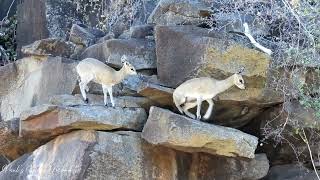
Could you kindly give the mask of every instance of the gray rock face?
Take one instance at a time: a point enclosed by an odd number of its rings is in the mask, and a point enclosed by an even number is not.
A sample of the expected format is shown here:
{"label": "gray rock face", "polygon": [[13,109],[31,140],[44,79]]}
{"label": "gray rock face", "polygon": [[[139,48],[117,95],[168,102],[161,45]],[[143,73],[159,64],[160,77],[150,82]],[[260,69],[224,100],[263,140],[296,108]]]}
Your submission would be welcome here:
{"label": "gray rock face", "polygon": [[[10,121],[0,121],[0,154],[3,155],[10,160],[13,160],[19,157],[25,153],[28,153],[40,146],[43,142],[38,140],[38,139],[19,137],[19,119],[13,119]],[[3,162],[3,160],[0,161]]]}
{"label": "gray rock face", "polygon": [[147,23],[151,23],[159,25],[188,25],[192,24],[195,25],[200,24],[204,22],[206,22],[206,20],[212,13],[212,12],[209,5],[200,0],[160,0],[160,1],[150,16]]}
{"label": "gray rock face", "polygon": [[[121,96],[117,97],[114,97],[115,105],[116,107],[131,108],[143,108],[147,111],[149,110],[152,105],[157,105],[157,103],[150,99],[145,97],[122,96]],[[52,96],[49,102],[54,105],[63,106],[71,106],[86,105],[86,104],[83,100],[81,94],[76,94],[75,96],[71,95],[65,95],[67,94],[63,95],[60,95]],[[103,95],[86,94],[89,100],[89,105],[100,105],[100,106],[104,105],[103,99]],[[107,105],[111,107],[111,103],[109,101]]]}
{"label": "gray rock face", "polygon": [[121,60],[120,60],[122,55],[126,55],[128,57],[128,61],[138,70],[145,69],[156,69],[156,62],[155,45],[154,41],[150,40],[142,39],[112,39],[102,43],[91,46],[84,51],[81,57],[82,59],[87,58],[95,58],[108,64],[115,67],[122,67]]}
{"label": "gray rock face", "polygon": [[65,106],[45,105],[40,105],[23,112],[20,117],[21,121],[21,132],[23,136],[43,138],[44,139],[59,135],[66,132],[76,129],[108,130],[114,130],[119,129],[141,131],[147,118],[147,114],[143,108],[126,108],[116,107],[116,108],[100,106],[75,106],[69,107]]}
{"label": "gray rock face", "polygon": [[[161,180],[178,179],[184,180],[199,179],[205,179],[210,176],[215,179],[226,180],[261,179],[268,170],[268,161],[264,155],[256,155],[256,158],[252,160],[247,160],[227,158],[211,156],[207,154],[193,154],[185,153],[159,146],[153,146],[147,143],[140,138],[140,133],[128,132],[119,132],[115,133],[86,131],[77,131],[69,134],[62,135],[36,150],[32,153],[24,156],[11,163],[4,171],[0,172],[0,179],[26,179],[29,177],[34,177],[51,180],[68,179],[128,179],[141,180],[157,179]],[[18,166],[21,171],[14,171]]]}
{"label": "gray rock face", "polygon": [[144,24],[146,25],[139,25],[130,27],[130,30],[125,31],[122,35],[121,35],[118,37],[122,39],[137,38],[141,38],[139,39],[145,38],[149,36],[153,36],[154,29],[154,25]]}
{"label": "gray rock face", "polygon": [[288,165],[283,165],[273,166],[270,170],[267,176],[262,180],[316,180],[317,178],[315,172],[306,168],[305,167],[294,164],[286,164]]}
{"label": "gray rock face", "polygon": [[[40,61],[32,57],[28,57],[17,61],[13,64],[7,66],[12,67],[14,71],[8,75],[10,80],[4,81],[4,84],[1,84],[1,88],[4,92],[0,92],[1,106],[0,112],[3,120],[9,120],[19,116],[21,112],[30,108],[31,107],[48,102],[51,96],[57,94],[71,94],[74,89],[77,82],[77,76],[75,70],[76,61],[59,57],[47,57],[46,60]],[[5,65],[3,69],[8,68]]]}
{"label": "gray rock face", "polygon": [[155,107],[151,107],[147,122],[143,129],[142,136],[145,140],[152,144],[158,145],[162,145],[187,152],[204,152],[216,155],[220,155],[230,157],[239,157],[254,158],[254,153],[258,143],[258,139],[255,137],[235,129],[218,126],[196,121],[160,108]]}
{"label": "gray rock face", "polygon": [[57,56],[69,58],[74,52],[75,48],[75,44],[71,43],[72,42],[67,42],[61,39],[57,38],[47,38],[49,39],[44,39],[36,41],[33,43],[29,45],[25,46],[23,46],[21,51],[26,55],[37,56]]}
{"label": "gray rock face", "polygon": [[227,126],[240,127],[244,125],[263,111],[264,107],[283,102],[283,98],[271,89],[266,88],[268,77],[267,73],[269,65],[270,57],[263,53],[248,46],[247,39],[243,39],[229,34],[223,34],[193,26],[156,26],[155,31],[157,62],[157,71],[160,82],[170,87],[174,88],[187,80],[197,77],[211,77],[220,80],[224,79],[239,71],[240,67],[246,67],[243,73],[246,89],[242,91],[235,86],[218,95],[213,115],[209,121]]}
{"label": "gray rock face", "polygon": [[74,43],[79,45],[83,45],[83,46],[87,47],[91,45],[96,41],[96,37],[86,29],[76,24],[73,24],[71,29],[70,32],[69,40]]}

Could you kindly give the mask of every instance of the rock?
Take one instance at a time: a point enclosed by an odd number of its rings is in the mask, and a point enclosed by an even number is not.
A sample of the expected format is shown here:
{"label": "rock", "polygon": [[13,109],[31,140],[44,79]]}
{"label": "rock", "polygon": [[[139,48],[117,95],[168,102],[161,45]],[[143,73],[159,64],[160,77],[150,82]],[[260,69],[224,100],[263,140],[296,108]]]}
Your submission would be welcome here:
{"label": "rock", "polygon": [[148,19],[148,23],[152,24],[163,25],[191,25],[189,24],[197,25],[206,22],[207,18],[209,18],[212,13],[213,13],[210,8],[209,4],[207,4],[200,0],[160,0],[158,4],[151,14]]}
{"label": "rock", "polygon": [[173,89],[161,86],[161,85],[150,83],[142,83],[138,88],[137,92],[141,95],[150,99],[156,102],[161,106],[163,107],[168,106],[173,106],[173,98],[172,100]]}
{"label": "rock", "polygon": [[206,179],[209,177],[219,180],[240,180],[249,179],[255,180],[260,179],[266,176],[269,169],[269,165],[268,160],[265,154],[256,154],[253,160],[247,160],[236,158],[229,158],[218,156],[214,156],[203,153],[194,153],[192,156],[192,160],[190,172],[190,179]]}
{"label": "rock", "polygon": [[82,46],[89,47],[91,45],[93,45],[96,39],[96,37],[87,30],[84,28],[76,24],[73,24],[70,33],[69,40],[74,43],[77,44],[84,45]]}
{"label": "rock", "polygon": [[5,81],[5,84],[1,84],[1,90],[5,91],[0,93],[1,104],[0,111],[2,119],[6,121],[20,116],[21,112],[39,104],[47,103],[50,98],[50,96],[58,94],[71,94],[76,86],[77,80],[77,74],[75,71],[76,62],[72,60],[59,57],[47,57],[46,60],[40,61],[32,57],[28,57],[17,61],[12,65],[5,66],[1,68],[1,71],[9,67],[14,70],[9,76],[11,80]]}
{"label": "rock", "polygon": [[67,42],[61,39],[57,38],[47,38],[49,39],[44,39],[36,41],[33,43],[29,45],[25,46],[22,47],[22,53],[33,56],[59,56],[69,58],[74,52],[75,48],[75,44],[71,43],[72,42]]}
{"label": "rock", "polygon": [[15,63],[11,63],[0,67],[0,83],[1,81],[0,90],[0,101],[4,95],[8,93],[12,86],[14,86],[16,82],[16,78],[18,75],[18,71],[17,67]]}
{"label": "rock", "polygon": [[129,3],[125,1],[121,1],[107,2],[106,1],[104,14],[106,17],[105,23],[107,31],[114,33],[116,38],[120,35],[126,30],[133,26],[145,24],[147,21],[147,19],[153,10],[156,6],[156,5],[159,0],[150,1],[138,0],[134,0]]}
{"label": "rock", "polygon": [[204,152],[216,155],[220,155],[230,157],[239,157],[254,158],[254,153],[257,146],[258,140],[256,137],[244,133],[238,130],[220,126],[212,125],[187,118],[183,116],[175,114],[167,110],[155,107],[151,107],[147,122],[143,129],[142,136],[145,140],[152,144],[165,146],[187,152]]}
{"label": "rock", "polygon": [[102,43],[91,46],[84,51],[81,57],[82,59],[87,58],[95,58],[101,61],[105,62],[111,66],[120,68],[122,66],[121,59],[120,61],[122,55],[126,55],[129,61],[137,70],[148,69],[156,69],[156,62],[155,45],[154,41],[150,40],[142,39],[112,39]]}
{"label": "rock", "polygon": [[[32,0],[27,2],[22,2],[18,4],[18,12],[17,10],[18,18],[17,39],[18,53],[22,46],[30,44],[37,40],[48,38],[58,38],[67,39],[69,32],[73,22],[80,21],[84,21],[86,14],[81,11],[77,11],[77,3],[72,1],[56,0],[49,0],[45,1],[39,0]],[[90,21],[86,23],[91,24]],[[21,57],[20,53],[18,57]],[[92,24],[93,26],[96,24]]]}
{"label": "rock", "polygon": [[92,105],[88,106],[84,105],[70,106],[40,105],[23,112],[20,117],[21,121],[21,132],[23,136],[38,138],[48,138],[78,129],[107,130],[115,130],[119,129],[128,130],[141,131],[147,118],[147,115],[144,109],[135,107],[136,108],[129,107],[129,108],[97,106]]}
{"label": "rock", "polygon": [[305,167],[293,164],[286,164],[288,165],[283,165],[273,166],[270,170],[267,176],[262,180],[313,180],[317,179],[315,172],[307,169]]}
{"label": "rock", "polygon": [[[137,108],[141,107],[148,111],[149,110],[151,106],[157,105],[157,103],[145,97],[140,97],[124,96],[120,96],[118,97],[114,97],[115,105],[117,107],[133,108]],[[66,94],[64,95],[60,95],[52,96],[49,102],[54,105],[61,106],[74,106],[83,105],[87,104],[83,101],[81,94],[76,94],[75,96]],[[104,105],[103,99],[103,95],[99,95],[87,94],[87,96],[89,100],[89,105]],[[111,106],[111,102],[108,102],[108,105]]]}
{"label": "rock", "polygon": [[13,119],[10,121],[0,121],[0,154],[4,156],[10,160],[13,160],[21,156],[25,153],[28,153],[40,146],[42,142],[37,139],[29,138],[19,137],[19,119]]}
{"label": "rock", "polygon": [[126,39],[133,38],[137,38],[142,39],[147,37],[148,36],[153,36],[154,26],[152,25],[146,24],[144,25],[139,25],[130,27],[130,30],[126,31],[121,35],[120,34],[119,38]]}
{"label": "rock", "polygon": [[246,38],[240,38],[230,34],[221,34],[201,28],[193,26],[156,26],[155,30],[157,58],[157,71],[160,82],[167,86],[175,88],[186,80],[198,77],[212,77],[219,80],[224,79],[239,71],[240,67],[245,67],[243,74],[246,90],[240,90],[235,86],[217,96],[218,101],[215,102],[215,106],[214,113],[209,121],[227,126],[240,127],[246,124],[261,112],[266,107],[283,102],[283,97],[271,89],[267,88],[268,74],[270,59],[266,54],[247,46],[250,44]]}
{"label": "rock", "polygon": [[[132,132],[118,132],[114,133],[86,131],[77,131],[69,134],[62,135],[36,150],[32,153],[24,156],[9,164],[0,174],[0,179],[27,179],[27,177],[35,177],[43,179],[129,179],[127,178],[144,180],[155,179],[165,180],[174,179],[195,179],[195,177],[203,178],[210,177],[214,179],[225,180],[260,179],[268,170],[266,162],[268,162],[264,155],[257,155],[255,159],[251,160],[234,159],[228,158],[210,156],[206,154],[194,154],[184,153],[160,146],[153,146],[147,143],[140,138],[140,133]],[[216,168],[220,171],[212,171],[212,168]],[[13,171],[18,168],[19,166],[19,171]]]}
{"label": "rock", "polygon": [[99,38],[99,40],[95,43],[99,44],[97,43],[102,43],[106,41],[111,39],[115,39],[115,37],[114,33],[111,32],[109,33],[103,37]]}

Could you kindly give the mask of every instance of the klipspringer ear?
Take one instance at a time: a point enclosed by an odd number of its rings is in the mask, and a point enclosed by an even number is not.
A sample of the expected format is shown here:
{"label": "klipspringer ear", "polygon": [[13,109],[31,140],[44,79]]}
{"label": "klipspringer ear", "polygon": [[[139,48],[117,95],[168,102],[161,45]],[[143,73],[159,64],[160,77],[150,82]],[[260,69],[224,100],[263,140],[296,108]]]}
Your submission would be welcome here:
{"label": "klipspringer ear", "polygon": [[237,73],[238,74],[242,74],[244,72],[245,68],[242,66]]}
{"label": "klipspringer ear", "polygon": [[124,64],[126,62],[127,58],[126,54],[125,56],[124,54],[121,58],[121,63]]}

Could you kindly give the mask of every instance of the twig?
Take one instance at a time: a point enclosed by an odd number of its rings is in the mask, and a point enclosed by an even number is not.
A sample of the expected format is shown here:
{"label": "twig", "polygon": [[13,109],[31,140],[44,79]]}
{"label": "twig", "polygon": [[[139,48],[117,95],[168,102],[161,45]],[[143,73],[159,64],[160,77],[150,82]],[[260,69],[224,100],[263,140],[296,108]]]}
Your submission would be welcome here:
{"label": "twig", "polygon": [[14,0],[10,3],[12,4],[10,5],[6,15],[1,21],[1,29],[4,21],[4,19],[5,21],[8,17],[12,7],[15,1],[16,0]]}
{"label": "twig", "polygon": [[252,44],[258,48],[259,49],[266,53],[266,54],[271,55],[272,53],[273,52],[269,49],[263,46],[257,42],[256,41],[251,34],[250,31],[249,27],[247,23],[244,23],[243,25],[245,30],[244,31],[245,36],[247,36]]}
{"label": "twig", "polygon": [[302,139],[306,144],[308,148],[309,153],[312,165],[313,165],[314,171],[318,179],[319,180],[320,180],[320,178],[317,171],[313,158],[312,152],[308,141],[307,138],[307,137],[303,128],[302,127],[303,137],[301,137]]}

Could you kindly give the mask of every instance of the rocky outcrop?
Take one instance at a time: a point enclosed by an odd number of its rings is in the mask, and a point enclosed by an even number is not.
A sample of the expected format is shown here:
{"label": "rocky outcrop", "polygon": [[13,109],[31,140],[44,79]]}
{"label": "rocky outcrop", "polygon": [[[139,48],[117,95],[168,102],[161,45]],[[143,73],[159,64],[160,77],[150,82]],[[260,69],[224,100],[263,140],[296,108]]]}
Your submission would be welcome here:
{"label": "rocky outcrop", "polygon": [[8,160],[13,160],[23,155],[23,154],[31,152],[42,144],[43,142],[38,139],[19,137],[19,126],[20,124],[19,119],[13,119],[10,121],[0,121],[0,154],[5,156]]}
{"label": "rocky outcrop", "polygon": [[[140,138],[140,133],[128,132],[118,132],[114,133],[87,131],[77,131],[72,133],[60,136],[54,140],[36,150],[32,153],[24,156],[11,163],[0,174],[0,179],[25,179],[28,177],[33,177],[49,179],[100,179],[129,179],[159,179],[167,180],[170,179],[200,179],[208,177],[216,177],[223,180],[260,179],[267,173],[268,169],[267,160],[265,155],[256,155],[255,159],[250,160],[234,159],[210,156],[206,154],[193,154],[185,153],[159,146],[153,146],[147,143]],[[20,171],[14,171],[18,166]],[[208,169],[216,169],[213,171]]]}
{"label": "rocky outcrop", "polygon": [[29,45],[23,46],[21,51],[26,55],[33,56],[57,56],[69,58],[74,52],[75,48],[75,44],[71,43],[72,42],[67,42],[61,39],[57,38],[47,38],[49,39],[44,39],[36,41],[33,43]]}
{"label": "rocky outcrop", "polygon": [[254,153],[258,143],[258,139],[255,137],[235,129],[213,125],[193,120],[160,108],[155,107],[151,107],[146,125],[143,127],[142,137],[151,144],[167,146],[179,150],[189,152],[204,152],[216,155],[220,155],[230,157],[239,157],[254,158]]}
{"label": "rocky outcrop", "polygon": [[305,167],[294,164],[286,164],[288,165],[283,165],[273,166],[270,170],[268,174],[263,180],[313,180],[317,179],[315,172],[306,168]]}
{"label": "rocky outcrop", "polygon": [[73,24],[71,29],[70,31],[69,40],[74,43],[78,45],[81,45],[87,47],[91,45],[93,45],[96,40],[96,37],[86,29],[76,24]]}
{"label": "rocky outcrop", "polygon": [[172,87],[176,87],[185,81],[192,78],[199,77],[212,77],[216,79],[221,80],[239,71],[240,67],[246,67],[243,73],[246,89],[242,91],[234,87],[217,96],[219,101],[215,102],[214,114],[210,120],[210,122],[218,123],[226,126],[239,127],[243,126],[260,113],[262,112],[263,108],[282,102],[284,100],[279,95],[272,90],[266,87],[268,77],[267,75],[270,58],[265,54],[251,47],[244,45],[247,39],[238,37],[228,34],[223,34],[193,26],[159,26],[155,27],[158,75],[160,82]]}
{"label": "rocky outcrop", "polygon": [[135,38],[139,38],[141,39],[149,37],[153,37],[153,33],[154,27],[155,26],[147,24],[145,25],[139,25],[130,27],[130,29],[126,31],[118,37],[124,39]]}
{"label": "rocky outcrop", "polygon": [[128,61],[138,70],[145,69],[156,69],[156,62],[155,45],[154,41],[145,39],[112,39],[102,43],[96,44],[86,49],[81,56],[82,59],[87,58],[95,58],[108,64],[115,67],[122,67],[121,60],[120,60],[122,55],[126,55],[128,57]]}
{"label": "rocky outcrop", "polygon": [[141,131],[147,118],[147,115],[144,109],[135,107],[124,108],[118,107],[113,108],[111,107],[108,108],[103,106],[85,106],[81,105],[75,106],[66,106],[44,105],[36,106],[27,111],[22,112],[20,117],[21,121],[21,132],[22,136],[45,139],[78,129],[107,130],[120,130],[118,129],[126,130]]}
{"label": "rocky outcrop", "polygon": [[[1,106],[1,116],[3,120],[11,120],[12,118],[19,117],[21,112],[30,108],[30,107],[48,102],[51,96],[57,94],[71,94],[74,89],[77,82],[77,76],[75,70],[76,61],[59,57],[47,57],[46,60],[40,61],[34,58],[30,57],[16,61],[14,64],[10,64],[7,66],[14,70],[7,75],[11,78],[3,82],[6,84],[1,84],[1,89],[5,92],[0,92]],[[6,65],[0,69],[5,74],[7,74]]]}
{"label": "rocky outcrop", "polygon": [[[71,95],[63,94],[65,95],[56,95],[51,97],[49,101],[51,105],[64,106],[75,106],[84,105],[103,106],[104,104],[103,99],[103,95],[86,94],[89,100],[88,105],[84,102],[82,97],[81,94]],[[145,97],[122,96],[121,96],[117,97],[114,97],[115,105],[116,107],[131,108],[144,108],[145,110],[149,110],[152,105],[156,105],[157,103],[150,99]],[[107,105],[111,107],[111,103],[109,100]]]}
{"label": "rocky outcrop", "polygon": [[190,0],[160,0],[158,4],[151,14],[148,19],[148,23],[152,24],[163,25],[189,25],[191,24],[198,25],[205,22],[212,13],[209,4],[204,2],[205,1],[197,0],[196,1]]}

